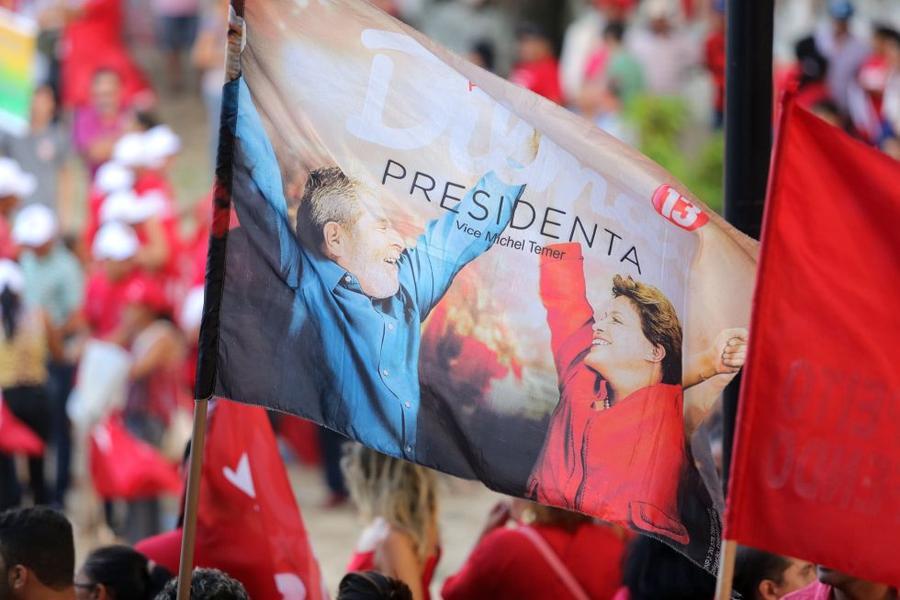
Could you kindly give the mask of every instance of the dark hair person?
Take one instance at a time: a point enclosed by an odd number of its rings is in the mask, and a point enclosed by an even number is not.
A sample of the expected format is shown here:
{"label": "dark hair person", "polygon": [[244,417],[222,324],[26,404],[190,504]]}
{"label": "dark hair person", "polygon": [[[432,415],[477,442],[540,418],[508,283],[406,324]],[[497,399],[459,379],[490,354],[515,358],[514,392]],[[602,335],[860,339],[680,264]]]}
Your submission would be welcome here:
{"label": "dark hair person", "polygon": [[746,600],[777,600],[792,592],[809,585],[815,578],[815,565],[811,562],[770,553],[741,545],[738,550],[735,563],[735,572],[733,586]]}
{"label": "dark hair person", "polygon": [[0,512],[0,598],[22,600],[50,600],[71,598],[74,566],[74,542],[71,524],[62,513],[45,507],[31,507]]}
{"label": "dark hair person", "polygon": [[122,545],[113,545],[99,548],[90,553],[75,578],[76,600],[152,600],[172,576],[168,570],[153,563],[147,557],[130,547]]}
{"label": "dark hair person", "polygon": [[[192,573],[189,597],[193,600],[250,600],[243,584],[220,570],[209,568],[195,568]],[[168,582],[160,593],[156,596],[155,600],[176,600],[178,588],[177,578],[173,578]]]}
{"label": "dark hair person", "polygon": [[413,600],[412,592],[404,582],[384,575],[375,571],[347,573],[339,584],[337,600]]}
{"label": "dark hair person", "polygon": [[715,578],[668,545],[649,537],[639,536],[631,543],[624,565],[624,575],[623,582],[628,594],[616,596],[625,600],[712,600],[715,592]]}

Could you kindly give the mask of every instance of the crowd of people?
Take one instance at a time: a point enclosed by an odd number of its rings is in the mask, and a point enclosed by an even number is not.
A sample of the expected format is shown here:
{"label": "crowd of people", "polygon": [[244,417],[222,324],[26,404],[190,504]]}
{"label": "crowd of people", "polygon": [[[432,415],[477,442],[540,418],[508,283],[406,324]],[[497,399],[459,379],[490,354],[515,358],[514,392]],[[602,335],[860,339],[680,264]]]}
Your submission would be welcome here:
{"label": "crowd of people", "polygon": [[[172,575],[126,544],[92,550],[76,571],[71,527],[65,515],[77,457],[85,454],[90,428],[115,415],[133,436],[175,460],[188,438],[172,434],[190,413],[212,198],[189,198],[172,184],[172,168],[182,148],[182,134],[158,120],[159,107],[175,95],[189,93],[194,81],[209,115],[207,147],[211,161],[216,153],[227,0],[154,0],[156,43],[165,63],[165,87],[155,90],[124,41],[122,31],[130,14],[123,0],[88,0],[78,3],[0,0],[0,6],[34,18],[39,25],[39,60],[27,135],[0,135],[0,408],[23,423],[43,444],[24,461],[0,451],[0,598],[175,598]],[[485,68],[574,111],[628,144],[640,146],[640,130],[631,108],[644,97],[685,97],[685,80],[700,77],[708,90],[703,129],[722,128],[725,97],[724,3],[720,0],[600,0],[585,4],[559,40],[554,29],[532,21],[515,23],[504,3],[487,0],[381,1],[375,3]],[[579,515],[516,500],[496,505],[462,569],[444,582],[440,593],[447,598],[712,598],[713,578],[664,544]],[[351,498],[366,522],[339,589],[338,598],[428,598],[441,550],[438,477],[431,471],[353,445],[341,450],[342,438],[324,430],[316,435],[333,507]],[[775,88],[794,92],[798,103],[900,161],[900,23],[858,14],[850,0],[828,0],[809,30],[792,42],[796,60],[776,63]],[[868,600],[897,597],[896,591],[822,568],[803,561],[746,548],[739,553],[735,585],[745,598],[826,598]],[[157,498],[121,499],[103,496],[103,520],[119,539],[130,544],[162,531],[166,517]],[[196,570],[193,598],[246,598],[241,584],[214,570]],[[122,396],[115,405],[93,406],[91,387],[118,385]]]}

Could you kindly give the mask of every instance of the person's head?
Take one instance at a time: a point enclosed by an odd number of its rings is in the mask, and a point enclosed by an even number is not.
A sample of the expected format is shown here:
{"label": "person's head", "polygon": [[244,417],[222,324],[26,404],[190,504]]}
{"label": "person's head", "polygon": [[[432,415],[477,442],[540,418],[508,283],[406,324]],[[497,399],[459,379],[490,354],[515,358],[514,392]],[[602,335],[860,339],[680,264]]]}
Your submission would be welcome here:
{"label": "person's head", "polygon": [[411,536],[421,556],[428,553],[427,541],[436,526],[437,506],[437,483],[434,473],[425,467],[385,455],[358,444],[347,444],[341,465],[351,497],[365,520],[370,521],[380,517],[392,526],[402,530]]}
{"label": "person's head", "polygon": [[828,61],[819,50],[814,37],[807,36],[797,41],[794,47],[795,55],[800,74],[800,86],[802,86],[824,80],[827,74],[828,66]]}
{"label": "person's head", "polygon": [[828,13],[831,18],[834,31],[839,35],[846,35],[849,31],[849,23],[855,11],[852,3],[848,0],[829,0],[828,5]]}
{"label": "person's head", "polygon": [[109,116],[117,114],[121,108],[122,104],[122,82],[120,74],[114,69],[101,67],[95,71],[92,78],[90,94],[92,107],[99,113],[103,115]]}
{"label": "person's head", "polygon": [[58,232],[58,223],[54,212],[43,204],[32,204],[25,207],[17,214],[12,233],[13,240],[21,247],[31,250],[39,257],[46,256],[52,249],[56,241]]}
{"label": "person's head", "polygon": [[[242,583],[217,569],[205,568],[195,568],[192,573],[190,591],[190,600],[250,600],[247,592]],[[176,600],[178,588],[177,579],[172,578],[164,587],[154,600]]]}
{"label": "person's head", "polygon": [[622,46],[626,29],[626,25],[624,21],[611,21],[604,27],[603,34],[603,41],[607,48],[612,49],[618,48]]}
{"label": "person's head", "polygon": [[638,536],[630,544],[625,560],[623,572],[623,584],[628,588],[631,600],[712,600],[715,592],[715,577],[705,571],[671,547],[650,537]]}
{"label": "person's head", "polygon": [[23,171],[17,161],[4,157],[0,157],[0,215],[8,217],[18,205],[22,199],[26,198],[34,192],[37,186],[36,178],[31,174]]}
{"label": "person's head", "polygon": [[895,29],[889,25],[883,24],[875,24],[873,27],[871,43],[873,54],[883,55],[887,53],[890,46],[895,39],[900,39],[900,33]]}
{"label": "person's head", "polygon": [[130,547],[122,545],[113,545],[99,548],[90,553],[75,577],[74,583],[76,594],[76,600],[152,600],[172,576],[167,570],[149,561],[145,556]]}
{"label": "person's head", "polygon": [[554,56],[553,42],[548,33],[540,26],[534,23],[526,22],[519,25],[516,30],[516,34],[519,62],[528,63],[546,59]]}
{"label": "person's head", "polygon": [[45,507],[31,507],[0,512],[0,599],[35,600],[62,597],[72,592],[74,565],[74,543],[71,525],[63,514]]}
{"label": "person's head", "polygon": [[748,547],[741,546],[738,550],[735,563],[734,590],[739,591],[746,600],[776,600],[792,592],[807,586],[815,579],[815,565],[807,561],[778,555]]}
{"label": "person's head", "polygon": [[586,365],[611,379],[620,374],[647,374],[647,380],[652,383],[681,384],[681,358],[682,330],[674,307],[661,291],[652,286],[635,281],[629,276],[616,275],[613,279],[612,298],[604,309],[595,318],[591,350],[584,360]]}
{"label": "person's head", "polygon": [[139,248],[139,242],[136,234],[130,226],[117,222],[110,222],[103,225],[98,231],[94,238],[92,246],[92,255],[95,260],[101,263],[108,279],[112,281],[120,281],[135,270],[135,257]]}
{"label": "person's head", "polygon": [[672,28],[678,13],[677,6],[673,0],[645,0],[643,6],[650,30],[655,34],[660,35],[665,35],[669,33]]}
{"label": "person's head", "polygon": [[35,88],[32,99],[30,122],[33,130],[40,130],[44,128],[54,121],[57,115],[57,102],[53,88],[48,84],[43,84]]}
{"label": "person's head", "polygon": [[407,584],[401,581],[374,571],[352,572],[345,575],[339,584],[337,600],[412,600],[412,593]]}
{"label": "person's head", "polygon": [[376,202],[374,192],[359,182],[348,177],[337,167],[329,167],[310,172],[297,213],[297,235],[307,248],[328,258],[355,277],[362,292],[371,297],[379,299],[393,296],[399,289],[399,261],[404,248],[403,240]]}
{"label": "person's head", "polygon": [[493,71],[495,67],[495,50],[493,42],[484,38],[474,43],[467,55],[469,61],[489,71]]}

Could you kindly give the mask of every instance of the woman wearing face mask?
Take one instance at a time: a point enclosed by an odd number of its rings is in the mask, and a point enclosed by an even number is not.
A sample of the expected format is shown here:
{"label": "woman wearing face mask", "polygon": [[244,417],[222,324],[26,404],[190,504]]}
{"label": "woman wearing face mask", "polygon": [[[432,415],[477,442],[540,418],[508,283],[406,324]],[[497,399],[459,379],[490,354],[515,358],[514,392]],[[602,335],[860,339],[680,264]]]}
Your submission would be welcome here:
{"label": "woman wearing face mask", "polygon": [[552,245],[558,252],[541,256],[540,290],[551,333],[551,344],[558,375],[560,401],[552,415],[544,445],[528,486],[534,500],[587,513],[686,545],[691,540],[678,515],[678,488],[687,455],[684,427],[682,390],[715,375],[734,372],[744,363],[746,331],[726,330],[706,357],[688,360],[687,375],[682,379],[682,329],[673,305],[657,288],[617,274],[613,279],[609,303],[598,314],[588,302],[580,243]]}

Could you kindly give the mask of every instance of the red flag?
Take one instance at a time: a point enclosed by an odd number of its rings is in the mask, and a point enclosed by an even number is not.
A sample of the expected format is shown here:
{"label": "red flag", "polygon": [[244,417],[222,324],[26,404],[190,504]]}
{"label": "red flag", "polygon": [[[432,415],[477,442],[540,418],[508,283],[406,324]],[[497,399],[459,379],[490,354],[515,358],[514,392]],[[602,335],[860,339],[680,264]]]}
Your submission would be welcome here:
{"label": "red flag", "polygon": [[873,581],[900,585],[900,564],[893,551],[900,533],[900,370],[896,363],[900,323],[896,293],[900,292],[900,237],[896,231],[900,218],[900,164],[790,103],[784,109],[769,193],[752,324],[750,348],[743,383],[725,531],[726,538],[778,553],[800,557]]}
{"label": "red flag", "polygon": [[219,568],[241,581],[251,597],[291,600],[326,598],[318,565],[308,541],[306,532],[268,417],[263,409],[220,400],[212,406],[204,457],[198,516],[195,564]]}
{"label": "red flag", "polygon": [[134,499],[154,496],[167,493],[178,494],[183,486],[176,466],[166,461],[158,451],[148,444],[134,437],[125,427],[120,415],[113,415],[92,430],[90,438],[89,463],[92,480],[98,495],[104,498]]}
{"label": "red flag", "polygon": [[1,397],[0,400],[0,452],[11,454],[20,453],[39,457],[44,451],[43,441],[23,423],[13,415]]}

